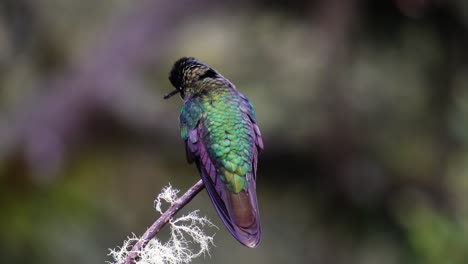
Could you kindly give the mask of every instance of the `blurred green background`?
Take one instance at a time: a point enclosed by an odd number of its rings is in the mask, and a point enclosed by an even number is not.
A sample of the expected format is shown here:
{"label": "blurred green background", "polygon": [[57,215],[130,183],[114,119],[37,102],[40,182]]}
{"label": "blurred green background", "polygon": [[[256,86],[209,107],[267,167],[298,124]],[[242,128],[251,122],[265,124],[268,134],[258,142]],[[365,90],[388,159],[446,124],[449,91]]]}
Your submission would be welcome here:
{"label": "blurred green background", "polygon": [[264,235],[258,249],[250,250],[242,246],[229,235],[218,218],[205,192],[197,196],[184,211],[198,209],[218,225],[211,255],[198,259],[196,263],[319,263],[325,264],[468,263],[468,2],[464,0],[431,0],[227,1],[115,1],[0,0],[0,255],[3,263],[102,263],[109,260],[108,249],[118,247],[130,233],[142,234],[157,216],[152,203],[162,187],[169,183],[184,191],[199,179],[195,167],[187,165],[178,130],[179,99],[164,101],[161,97],[172,89],[167,77],[173,62],[181,56],[194,56],[217,69],[254,102],[265,143],[265,152],[260,156],[257,186]]}

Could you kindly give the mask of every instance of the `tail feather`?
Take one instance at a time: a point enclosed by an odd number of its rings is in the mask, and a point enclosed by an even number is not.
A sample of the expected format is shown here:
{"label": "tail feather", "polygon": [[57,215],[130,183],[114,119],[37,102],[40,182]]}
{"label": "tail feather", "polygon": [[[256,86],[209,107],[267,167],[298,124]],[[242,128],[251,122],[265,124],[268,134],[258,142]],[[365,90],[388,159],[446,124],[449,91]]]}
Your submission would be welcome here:
{"label": "tail feather", "polygon": [[209,175],[206,171],[205,167],[197,161],[197,166],[210,198],[218,214],[229,231],[239,242],[248,247],[253,248],[257,246],[260,241],[261,233],[259,213],[255,188],[255,182],[250,182],[247,189],[236,194],[229,191],[225,185],[219,180],[214,183]]}

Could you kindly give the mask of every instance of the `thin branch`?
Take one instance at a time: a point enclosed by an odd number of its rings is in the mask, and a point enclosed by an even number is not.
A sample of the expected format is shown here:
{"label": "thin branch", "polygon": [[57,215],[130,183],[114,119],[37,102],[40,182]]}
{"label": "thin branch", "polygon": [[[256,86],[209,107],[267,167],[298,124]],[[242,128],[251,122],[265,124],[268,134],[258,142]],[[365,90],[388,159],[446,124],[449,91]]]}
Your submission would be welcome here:
{"label": "thin branch", "polygon": [[203,181],[201,179],[196,183],[183,195],[158,218],[147,230],[141,237],[138,242],[134,245],[123,264],[134,264],[135,260],[138,256],[139,252],[147,245],[150,240],[156,236],[156,235],[174,215],[194,198],[204,187]]}

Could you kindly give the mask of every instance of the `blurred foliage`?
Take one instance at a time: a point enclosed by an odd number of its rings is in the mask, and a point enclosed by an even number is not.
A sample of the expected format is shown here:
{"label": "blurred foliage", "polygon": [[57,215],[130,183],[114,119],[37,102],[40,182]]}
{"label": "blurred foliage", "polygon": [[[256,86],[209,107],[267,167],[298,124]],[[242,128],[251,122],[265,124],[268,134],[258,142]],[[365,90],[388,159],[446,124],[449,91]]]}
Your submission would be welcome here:
{"label": "blurred foliage", "polygon": [[[235,83],[254,103],[266,147],[259,164],[258,192],[264,234],[259,248],[250,251],[240,245],[222,228],[215,237],[212,255],[199,263],[445,263],[462,264],[468,260],[468,57],[468,5],[465,0],[443,1],[392,0],[380,1],[243,1],[218,4],[206,1],[171,9],[167,23],[131,68],[117,83],[124,88],[110,90],[99,71],[122,74],[121,67],[105,60],[92,69],[96,46],[103,45],[107,51],[120,44],[144,41],[125,31],[128,24],[141,17],[130,15],[146,9],[144,5],[167,8],[168,1],[101,1],[3,0],[0,5],[0,255],[5,262],[18,263],[101,263],[107,259],[106,254],[132,233],[141,234],[157,215],[152,208],[154,197],[167,182],[183,191],[198,180],[195,168],[186,164],[183,147],[178,135],[177,120],[181,101],[162,101],[162,95],[170,90],[167,74],[174,61],[181,56],[194,56],[214,67]],[[190,209],[198,208],[218,225],[222,226],[204,191],[189,204]],[[83,78],[82,72],[89,69],[93,73],[80,85],[69,87],[66,81]],[[44,132],[54,131],[62,123],[69,124],[54,137]],[[85,85],[91,86],[83,97],[74,97]],[[42,97],[54,98],[44,105]],[[142,22],[149,23],[155,19],[150,17]]]}

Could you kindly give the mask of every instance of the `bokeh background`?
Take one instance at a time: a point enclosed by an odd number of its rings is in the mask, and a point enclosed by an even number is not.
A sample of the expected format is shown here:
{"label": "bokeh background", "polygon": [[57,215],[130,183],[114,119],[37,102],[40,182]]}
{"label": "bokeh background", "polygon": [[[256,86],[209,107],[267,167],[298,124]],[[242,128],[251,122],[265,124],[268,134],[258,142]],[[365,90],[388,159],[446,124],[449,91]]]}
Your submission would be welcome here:
{"label": "bokeh background", "polygon": [[107,249],[120,246],[125,238],[133,233],[141,235],[157,216],[153,206],[153,199],[168,182],[184,191],[199,179],[194,166],[187,165],[178,130],[180,99],[163,100],[162,96],[173,88],[166,78],[173,62],[181,56],[194,56],[214,67],[235,83],[254,103],[266,146],[259,162],[258,191],[264,236],[258,249],[251,250],[239,245],[224,229],[204,191],[184,210],[199,209],[220,227],[216,232],[211,257],[199,258],[195,263],[319,263],[323,264],[468,263],[468,2],[464,0],[405,0],[227,1],[147,1],[117,0],[112,1],[0,0],[0,255],[3,263],[103,263],[110,260]]}

